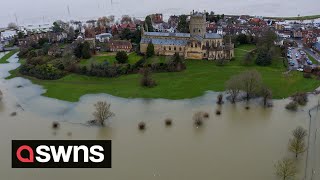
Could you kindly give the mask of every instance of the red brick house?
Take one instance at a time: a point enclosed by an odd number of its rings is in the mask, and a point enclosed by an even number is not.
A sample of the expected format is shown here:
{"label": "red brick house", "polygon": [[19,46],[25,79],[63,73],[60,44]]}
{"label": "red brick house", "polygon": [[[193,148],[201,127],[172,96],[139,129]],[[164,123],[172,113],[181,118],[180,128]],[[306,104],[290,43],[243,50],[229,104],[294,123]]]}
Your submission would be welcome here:
{"label": "red brick house", "polygon": [[122,40],[110,40],[108,44],[107,45],[108,50],[112,52],[119,52],[121,51],[130,52],[132,48],[132,45],[130,41]]}
{"label": "red brick house", "polygon": [[306,34],[303,38],[303,43],[305,46],[312,47],[317,41],[317,35],[311,31],[309,31],[308,34]]}

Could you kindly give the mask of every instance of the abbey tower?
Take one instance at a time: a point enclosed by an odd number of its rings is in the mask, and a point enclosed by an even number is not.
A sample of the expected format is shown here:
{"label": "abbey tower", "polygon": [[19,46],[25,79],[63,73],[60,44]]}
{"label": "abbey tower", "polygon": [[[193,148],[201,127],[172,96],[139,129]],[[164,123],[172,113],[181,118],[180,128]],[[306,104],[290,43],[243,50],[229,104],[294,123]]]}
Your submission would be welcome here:
{"label": "abbey tower", "polygon": [[196,36],[200,36],[200,37],[204,38],[204,37],[206,33],[206,18],[205,14],[197,12],[192,12],[191,14],[190,21],[189,30],[190,28],[190,33],[192,37]]}

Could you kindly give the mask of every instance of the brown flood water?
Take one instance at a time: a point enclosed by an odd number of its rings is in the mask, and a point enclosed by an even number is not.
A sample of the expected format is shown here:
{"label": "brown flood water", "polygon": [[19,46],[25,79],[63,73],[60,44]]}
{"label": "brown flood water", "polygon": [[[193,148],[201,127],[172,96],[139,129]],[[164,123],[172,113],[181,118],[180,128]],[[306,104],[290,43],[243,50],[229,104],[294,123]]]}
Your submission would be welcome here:
{"label": "brown flood water", "polygon": [[[76,179],[80,180],[95,179],[104,179],[121,180],[130,179],[149,180],[153,179],[178,180],[212,179],[225,180],[233,179],[254,180],[270,180],[277,179],[274,174],[274,162],[285,157],[294,157],[286,148],[293,129],[299,125],[307,128],[309,122],[307,110],[318,102],[318,97],[311,95],[309,105],[302,108],[296,113],[287,112],[284,107],[290,100],[275,100],[273,108],[267,109],[262,108],[259,102],[252,102],[249,110],[245,110],[245,104],[241,103],[234,105],[227,102],[221,107],[222,115],[217,117],[214,112],[218,107],[215,102],[217,93],[207,92],[204,96],[193,99],[173,101],[160,99],[153,100],[135,99],[125,99],[103,94],[83,96],[78,103],[70,103],[43,97],[39,95],[45,90],[22,78],[17,78],[10,80],[4,80],[0,75],[0,88],[4,94],[4,98],[0,105],[0,169],[1,179],[8,180],[37,180]],[[30,140],[35,139],[63,140],[68,139],[111,139],[113,144],[113,165],[112,169],[11,169],[11,141],[20,139]],[[105,99],[112,104],[111,109],[116,115],[109,123],[109,127],[88,127],[82,124],[91,118],[94,101]],[[210,113],[210,118],[204,122],[203,127],[197,128],[193,125],[192,116],[196,111],[204,111]],[[7,68],[0,64],[0,71],[4,77],[8,74],[3,71],[17,68],[16,60],[11,58]],[[299,166],[299,180],[304,176],[305,157],[301,157],[298,162]],[[145,132],[138,131],[137,125],[140,121],[144,121],[148,124]],[[61,121],[61,128],[57,130],[50,129],[53,121]],[[164,122],[165,118],[173,118],[173,127],[165,127]],[[17,112],[17,116],[10,117],[11,112]],[[17,104],[21,105],[23,109],[19,108]],[[16,87],[23,84],[22,88]],[[68,136],[69,131],[72,135]]]}

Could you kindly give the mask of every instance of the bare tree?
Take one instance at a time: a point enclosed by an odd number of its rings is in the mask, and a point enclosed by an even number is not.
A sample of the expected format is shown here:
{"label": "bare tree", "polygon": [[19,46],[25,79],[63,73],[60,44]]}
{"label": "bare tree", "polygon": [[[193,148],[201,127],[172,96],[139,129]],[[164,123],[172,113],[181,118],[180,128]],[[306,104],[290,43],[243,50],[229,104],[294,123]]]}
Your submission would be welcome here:
{"label": "bare tree", "polygon": [[307,130],[306,130],[302,127],[301,126],[297,127],[295,130],[294,129],[292,133],[294,137],[295,138],[301,141],[303,141],[305,137],[306,137],[308,133],[307,134]]}
{"label": "bare tree", "polygon": [[230,77],[232,78],[226,82],[226,88],[227,92],[230,96],[231,99],[230,99],[232,103],[235,103],[236,101],[236,99],[240,92],[241,88],[241,82],[239,76],[232,76],[234,77]]}
{"label": "bare tree", "polygon": [[272,91],[268,88],[266,86],[262,86],[260,91],[260,95],[261,95],[263,99],[263,104],[265,108],[268,104],[268,102],[271,98],[272,100]]}
{"label": "bare tree", "polygon": [[109,104],[105,101],[99,101],[95,104],[94,105],[96,110],[93,114],[94,118],[95,116],[95,121],[103,126],[105,121],[106,120],[114,116],[114,113],[110,111],[110,108],[111,104]]}
{"label": "bare tree", "polygon": [[292,138],[294,139],[290,139],[289,144],[289,150],[294,153],[295,153],[296,158],[298,158],[298,155],[301,154],[306,151],[306,146],[304,141],[302,140],[298,140],[300,139]]}
{"label": "bare tree", "polygon": [[251,96],[258,92],[261,86],[261,83],[262,81],[260,73],[255,70],[250,70],[252,71],[247,71],[241,74],[240,74],[242,85],[242,90],[246,92],[246,97],[247,101],[249,101]]}
{"label": "bare tree", "polygon": [[17,25],[14,23],[12,22],[8,24],[8,28],[11,29],[17,29]]}
{"label": "bare tree", "polygon": [[287,180],[295,177],[297,173],[297,169],[293,161],[289,159],[284,159],[282,160],[277,162],[277,164],[275,164],[276,174],[277,176],[283,180]]}

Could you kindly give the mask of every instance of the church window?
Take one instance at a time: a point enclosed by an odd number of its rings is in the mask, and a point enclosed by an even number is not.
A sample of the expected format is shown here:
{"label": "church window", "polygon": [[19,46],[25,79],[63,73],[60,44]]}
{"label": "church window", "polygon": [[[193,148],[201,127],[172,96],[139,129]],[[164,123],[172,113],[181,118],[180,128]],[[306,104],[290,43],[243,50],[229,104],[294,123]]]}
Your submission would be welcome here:
{"label": "church window", "polygon": [[164,47],[164,50],[166,50],[166,47]]}
{"label": "church window", "polygon": [[176,51],[176,47],[174,47],[174,51]]}
{"label": "church window", "polygon": [[171,45],[169,48],[170,52],[171,50]]}
{"label": "church window", "polygon": [[195,43],[195,48],[197,48],[197,43]]}
{"label": "church window", "polygon": [[180,46],[179,50],[182,51],[182,48]]}

